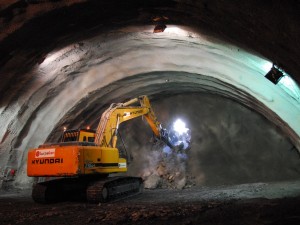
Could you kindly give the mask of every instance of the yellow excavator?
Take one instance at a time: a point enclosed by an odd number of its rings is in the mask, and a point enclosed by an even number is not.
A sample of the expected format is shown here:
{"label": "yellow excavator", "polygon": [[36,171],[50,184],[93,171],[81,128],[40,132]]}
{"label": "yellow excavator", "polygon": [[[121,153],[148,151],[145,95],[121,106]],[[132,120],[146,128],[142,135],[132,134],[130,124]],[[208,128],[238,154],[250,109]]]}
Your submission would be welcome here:
{"label": "yellow excavator", "polygon": [[113,176],[113,174],[127,172],[127,160],[120,157],[120,151],[116,148],[117,142],[119,125],[124,122],[144,115],[155,136],[172,148],[173,146],[169,141],[167,131],[162,128],[161,124],[157,119],[147,96],[140,96],[124,103],[112,104],[102,115],[96,131],[85,129],[69,130],[65,130],[59,143],[44,144],[28,151],[27,171],[27,175],[31,177],[46,177],[55,178],[47,181],[35,183],[32,192],[32,197],[34,201],[41,203],[60,201],[69,196],[85,197],[90,202],[106,202],[143,192],[143,181],[141,177],[119,176]]}

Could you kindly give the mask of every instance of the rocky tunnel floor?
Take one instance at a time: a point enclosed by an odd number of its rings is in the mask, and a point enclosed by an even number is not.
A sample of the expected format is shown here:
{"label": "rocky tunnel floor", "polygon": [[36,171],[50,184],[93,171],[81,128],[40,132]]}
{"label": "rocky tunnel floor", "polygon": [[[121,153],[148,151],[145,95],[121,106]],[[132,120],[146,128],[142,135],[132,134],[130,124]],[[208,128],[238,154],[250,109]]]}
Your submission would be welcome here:
{"label": "rocky tunnel floor", "polygon": [[299,224],[300,220],[300,181],[289,181],[291,182],[269,183],[259,183],[230,186],[206,187],[194,187],[182,190],[168,190],[164,189],[146,190],[142,194],[118,201],[104,204],[89,204],[85,202],[65,202],[45,205],[34,203],[30,197],[30,190],[23,190],[16,193],[1,191],[0,196],[0,224],[114,224],[228,224]]}

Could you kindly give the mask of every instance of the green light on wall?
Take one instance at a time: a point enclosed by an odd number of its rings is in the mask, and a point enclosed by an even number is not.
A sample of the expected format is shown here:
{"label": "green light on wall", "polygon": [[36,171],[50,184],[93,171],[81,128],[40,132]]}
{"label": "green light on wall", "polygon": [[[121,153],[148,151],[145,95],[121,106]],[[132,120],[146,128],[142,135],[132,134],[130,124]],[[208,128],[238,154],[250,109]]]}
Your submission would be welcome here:
{"label": "green light on wall", "polygon": [[266,73],[271,70],[271,69],[273,65],[271,62],[265,61],[267,62],[263,63],[262,68],[265,73]]}
{"label": "green light on wall", "polygon": [[299,86],[288,74],[284,73],[284,75],[279,81],[277,85],[280,87],[292,97],[296,99],[299,103],[300,99],[300,90]]}

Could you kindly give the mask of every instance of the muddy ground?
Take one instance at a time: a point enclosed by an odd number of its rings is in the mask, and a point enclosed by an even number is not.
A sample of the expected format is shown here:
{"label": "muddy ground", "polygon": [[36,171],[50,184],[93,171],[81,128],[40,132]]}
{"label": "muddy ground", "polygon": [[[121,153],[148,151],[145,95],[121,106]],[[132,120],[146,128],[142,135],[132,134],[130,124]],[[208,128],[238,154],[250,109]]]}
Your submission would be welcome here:
{"label": "muddy ground", "polygon": [[89,204],[85,202],[65,202],[46,205],[38,204],[33,202],[30,197],[30,190],[21,190],[17,192],[12,192],[2,191],[0,194],[0,224],[74,224],[72,225],[82,224],[194,224],[300,224],[300,181],[291,181],[293,182],[269,183],[261,183],[230,186],[206,187],[194,187],[182,190],[167,190],[163,189],[147,190],[142,194],[118,201],[104,204]]}

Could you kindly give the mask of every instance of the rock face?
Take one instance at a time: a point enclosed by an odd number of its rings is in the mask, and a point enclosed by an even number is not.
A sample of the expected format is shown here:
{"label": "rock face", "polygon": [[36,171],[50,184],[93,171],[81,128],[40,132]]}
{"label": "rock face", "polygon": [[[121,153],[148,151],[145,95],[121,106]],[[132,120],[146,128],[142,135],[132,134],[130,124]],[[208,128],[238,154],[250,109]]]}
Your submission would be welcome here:
{"label": "rock face", "polygon": [[[163,116],[169,120],[162,120],[167,127],[179,117],[186,122],[187,126],[191,131],[191,148],[185,152],[186,158],[176,152],[169,154],[164,153],[162,145],[152,145],[150,139],[151,133],[144,122],[139,120],[123,125],[121,132],[133,160],[129,168],[129,174],[141,176],[145,179],[145,188],[166,188],[175,189],[188,188],[192,186],[207,185],[238,184],[257,182],[268,182],[297,179],[300,177],[298,152],[284,135],[262,116],[241,105],[235,103],[228,99],[205,94],[189,94],[169,97],[156,103],[154,107],[160,109],[169,114]],[[183,103],[190,103],[183,107]]]}

